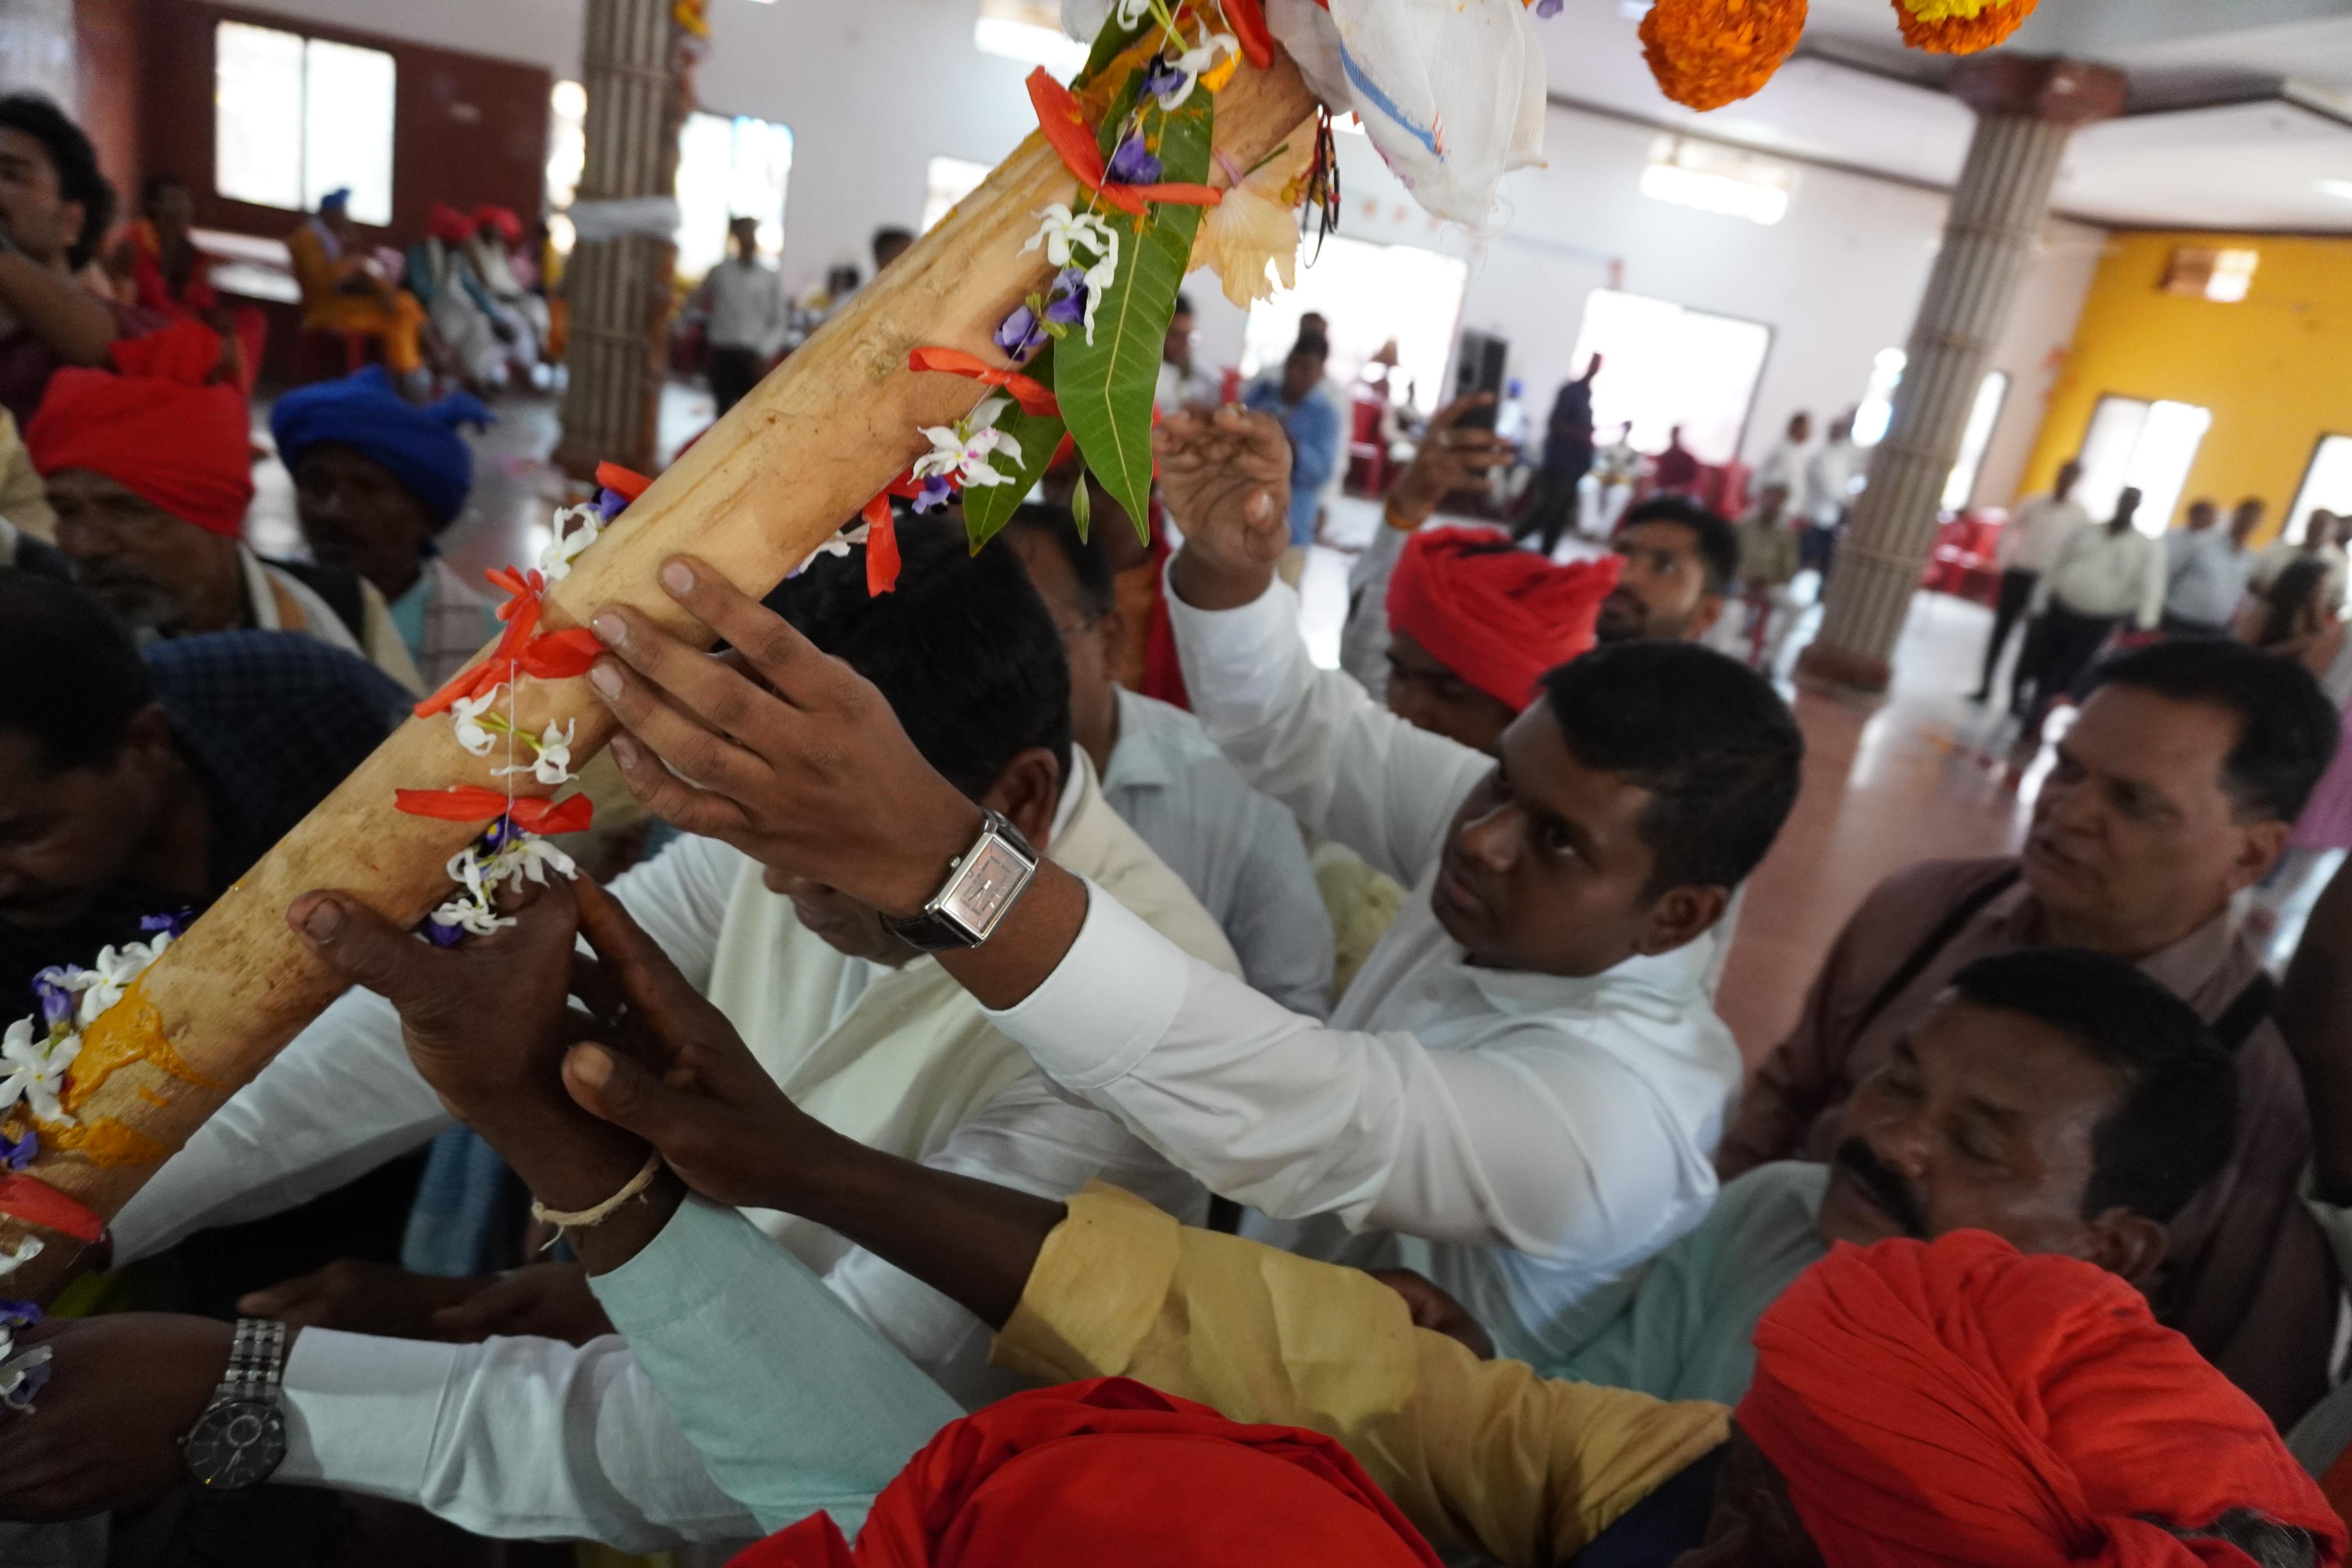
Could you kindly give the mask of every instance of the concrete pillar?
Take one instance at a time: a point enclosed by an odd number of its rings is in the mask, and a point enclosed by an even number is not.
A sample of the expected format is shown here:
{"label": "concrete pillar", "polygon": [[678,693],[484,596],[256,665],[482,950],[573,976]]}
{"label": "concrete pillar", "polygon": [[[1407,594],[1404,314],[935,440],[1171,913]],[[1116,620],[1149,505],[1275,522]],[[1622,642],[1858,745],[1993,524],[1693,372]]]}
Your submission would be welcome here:
{"label": "concrete pillar", "polygon": [[[568,314],[567,382],[556,463],[584,478],[599,461],[610,460],[642,472],[652,472],[669,318],[674,247],[667,236],[639,234],[577,244],[563,276]],[[683,34],[672,20],[672,0],[587,0],[583,78],[586,95],[584,164],[576,203],[674,194],[678,130],[687,109],[676,56]]]}
{"label": "concrete pillar", "polygon": [[1943,488],[1957,459],[1969,410],[2038,239],[2063,152],[2074,127],[2120,112],[2127,93],[2123,73],[2094,63],[1996,53],[1971,58],[1961,67],[1952,90],[1980,115],[1967,160],[1953,193],[1943,240],[1913,329],[1886,436],[1872,453],[1868,481],[1839,547],[1819,635],[1799,660],[1801,675],[1874,693],[1890,684],[1890,657],[1936,534]]}

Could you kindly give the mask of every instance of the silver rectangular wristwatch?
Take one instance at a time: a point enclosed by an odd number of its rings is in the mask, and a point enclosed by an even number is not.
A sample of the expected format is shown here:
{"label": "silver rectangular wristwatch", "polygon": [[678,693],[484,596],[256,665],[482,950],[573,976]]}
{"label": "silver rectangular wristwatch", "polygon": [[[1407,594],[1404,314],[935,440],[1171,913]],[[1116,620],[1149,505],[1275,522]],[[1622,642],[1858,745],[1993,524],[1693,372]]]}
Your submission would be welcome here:
{"label": "silver rectangular wristwatch", "polygon": [[971,848],[952,862],[946,882],[918,915],[901,919],[885,916],[885,925],[902,940],[924,952],[975,947],[987,940],[1034,877],[1039,857],[1018,830],[1001,812],[986,811],[982,831]]}

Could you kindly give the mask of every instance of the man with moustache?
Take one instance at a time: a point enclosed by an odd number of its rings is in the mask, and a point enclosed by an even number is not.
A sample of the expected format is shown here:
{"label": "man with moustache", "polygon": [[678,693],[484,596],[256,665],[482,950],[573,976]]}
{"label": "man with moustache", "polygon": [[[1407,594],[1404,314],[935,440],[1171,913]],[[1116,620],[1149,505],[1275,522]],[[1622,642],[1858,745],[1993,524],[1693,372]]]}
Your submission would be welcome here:
{"label": "man with moustache", "polygon": [[2231,918],[2231,898],[2267,873],[2336,746],[2336,715],[2307,670],[2230,641],[2171,641],[2113,660],[2063,740],[2021,858],[1923,863],[1891,876],[1863,904],[1825,960],[1794,1032],[1761,1067],[1724,1143],[1717,1165],[1727,1178],[1772,1159],[1828,1159],[1839,1144],[1840,1113],[1964,967],[1985,955],[2041,944],[2084,947],[2131,962],[2194,1007],[2235,1057],[2242,1111],[2231,1161],[2173,1219],[2167,1263],[2149,1287],[2159,1312],[2284,1426],[2326,1391],[2337,1289],[2326,1246],[2296,1197],[2313,1140],[2303,1081],[2268,1014],[2273,988]]}
{"label": "man with moustache", "polygon": [[[2153,1279],[2166,1254],[2166,1223],[2224,1166],[2232,1144],[2238,1092],[2232,1062],[2189,1006],[2124,961],[2078,949],[2027,947],[1970,963],[1844,1107],[1831,1162],[1774,1161],[1726,1184],[1706,1220],[1638,1273],[1578,1309],[1590,1337],[1538,1369],[1545,1375],[1678,1399],[1736,1403],[1750,1383],[1757,1322],[1795,1279],[1843,1241],[1864,1246],[1898,1235],[1926,1241],[1960,1228],[1990,1230],[2026,1252],[2060,1253],[2091,1261],[2137,1284]],[[1423,1322],[1477,1343],[1467,1317],[1422,1281],[1391,1279]]]}

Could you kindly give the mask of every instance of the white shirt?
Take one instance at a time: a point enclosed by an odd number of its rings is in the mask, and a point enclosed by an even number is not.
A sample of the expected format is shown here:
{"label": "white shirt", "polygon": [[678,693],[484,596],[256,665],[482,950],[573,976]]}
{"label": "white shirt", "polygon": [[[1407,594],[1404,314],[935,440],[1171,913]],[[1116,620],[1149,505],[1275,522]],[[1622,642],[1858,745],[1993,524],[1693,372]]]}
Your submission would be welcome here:
{"label": "white shirt", "polygon": [[1784,487],[1793,506],[1805,497],[1805,449],[1798,444],[1785,439],[1768,453],[1757,470],[1752,489],[1757,493],[1774,486]]}
{"label": "white shirt", "polygon": [[1196,712],[1248,779],[1413,892],[1324,1028],[1184,957],[1106,898],[1093,898],[1077,940],[1048,979],[997,1020],[1057,1082],[1109,1108],[1210,1187],[1280,1220],[1330,1216],[1298,1245],[1328,1258],[1349,1245],[1340,1228],[1400,1231],[1432,1239],[1427,1270],[1487,1324],[1506,1355],[1540,1355],[1554,1320],[1585,1293],[1654,1253],[1697,1223],[1717,1190],[1711,1156],[1741,1081],[1741,1058],[1702,988],[1716,946],[1706,940],[1583,978],[1473,967],[1437,922],[1429,899],[1458,802],[1494,766],[1490,758],[1378,709],[1351,679],[1314,669],[1298,637],[1297,595],[1279,582],[1249,607],[1211,614],[1167,599]]}
{"label": "white shirt", "polygon": [[2021,502],[2009,522],[2000,529],[1996,541],[1996,562],[2005,570],[2035,572],[2047,571],[2065,538],[2075,530],[2092,525],[2088,512],[2075,500],[2041,494]]}
{"label": "white shirt", "polygon": [[1222,400],[1223,378],[1216,372],[1197,365],[1190,373],[1163,359],[1158,369],[1154,400],[1154,408],[1163,414],[1172,413],[1187,409],[1216,406]]}
{"label": "white shirt", "polygon": [[2243,597],[2253,563],[2252,553],[2234,543],[2225,527],[2218,522],[2198,531],[2176,531],[2167,536],[2168,582],[2165,612],[2180,619],[2226,630]]}
{"label": "white shirt", "polygon": [[1830,440],[1805,463],[1805,486],[1800,500],[1802,514],[1816,526],[1831,527],[1838,523],[1845,507],[1851,504],[1867,467],[1867,455],[1851,441]]}
{"label": "white shirt", "polygon": [[2251,587],[2265,592],[2292,562],[2310,553],[2327,564],[2327,572],[2322,591],[2323,601],[2331,608],[2342,604],[2347,579],[2347,559],[2344,552],[2333,544],[2321,545],[2315,552],[2306,552],[2304,545],[2282,542],[2267,547],[2255,557],[2251,577]]}
{"label": "white shirt", "polygon": [[1248,984],[1293,1010],[1321,1018],[1329,1013],[1335,939],[1295,818],[1272,800],[1252,789],[1190,713],[1121,687],[1118,690],[1118,736],[1103,777],[1102,790],[1110,806],[1170,867],[1217,922],[1234,949]]}
{"label": "white shirt", "polygon": [[[787,901],[759,887],[760,867],[717,841],[688,839],[616,881],[612,892],[698,988],[708,992],[804,1109],[875,1146],[1046,1197],[1064,1197],[1097,1178],[1143,1190],[1154,1202],[1198,1219],[1206,1196],[1112,1119],[1055,1092],[931,958],[894,971],[840,955],[797,925]],[[634,1552],[761,1533],[748,1513],[719,1493],[625,1344],[612,1337],[578,1348],[534,1338],[446,1346],[310,1331],[297,1343],[285,1372],[290,1451],[278,1476],[413,1501],[467,1529],[490,1536],[589,1537]],[[117,1256],[129,1262],[202,1228],[277,1212],[339,1185],[448,1126],[449,1117],[409,1062],[392,1007],[357,988],[341,998],[206,1123],[115,1219]],[[969,1406],[1016,1385],[987,1366],[988,1331],[948,1298],[834,1234],[790,1217],[754,1212],[750,1217],[814,1269],[856,1313]],[[1106,807],[1081,753],[1047,850],[1061,863],[1096,876],[1223,973],[1239,971],[1222,936],[1171,873]]]}
{"label": "white shirt", "polygon": [[2102,523],[2075,529],[2063,540],[2055,559],[2038,584],[2031,609],[2040,615],[2054,601],[2083,616],[2130,618],[2140,630],[2153,630],[2159,621],[2166,594],[2166,553],[2158,541],[2129,526],[2118,531]]}
{"label": "white shirt", "polygon": [[1391,527],[1383,521],[1350,569],[1348,581],[1349,609],[1342,632],[1339,667],[1362,685],[1375,703],[1384,704],[1389,671],[1387,657],[1391,637],[1386,602],[1394,570],[1413,531]]}
{"label": "white shirt", "polygon": [[705,339],[713,347],[750,350],[762,355],[774,354],[782,345],[788,323],[785,301],[777,270],[764,262],[746,261],[730,256],[713,267],[703,283],[709,308]]}

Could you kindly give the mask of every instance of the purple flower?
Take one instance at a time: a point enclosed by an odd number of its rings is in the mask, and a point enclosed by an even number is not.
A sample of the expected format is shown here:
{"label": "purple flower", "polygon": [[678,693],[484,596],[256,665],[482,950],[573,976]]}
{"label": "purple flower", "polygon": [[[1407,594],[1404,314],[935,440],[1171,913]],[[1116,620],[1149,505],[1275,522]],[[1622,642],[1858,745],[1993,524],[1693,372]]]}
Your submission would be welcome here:
{"label": "purple flower", "polygon": [[1024,360],[1043,341],[1045,335],[1034,312],[1025,303],[1015,308],[996,329],[992,340],[1002,350],[1017,361]]}
{"label": "purple flower", "polygon": [[159,933],[167,934],[175,939],[184,934],[194,919],[195,913],[192,907],[184,907],[174,913],[144,916],[140,920],[140,928],[143,934],[153,935]]}
{"label": "purple flower", "polygon": [[918,513],[926,513],[938,509],[945,505],[951,492],[950,486],[943,476],[935,476],[926,479],[919,495],[913,499],[912,507]]}
{"label": "purple flower", "polygon": [[10,1140],[4,1132],[0,1132],[0,1169],[19,1173],[26,1168],[38,1155],[39,1144],[37,1132],[29,1128],[21,1138]]}
{"label": "purple flower", "polygon": [[462,940],[466,933],[462,926],[455,924],[446,924],[437,919],[428,919],[424,928],[424,935],[433,946],[443,948],[453,947]]}
{"label": "purple flower", "polygon": [[478,850],[485,856],[494,854],[512,841],[521,832],[509,817],[501,816],[486,830],[478,841]]}
{"label": "purple flower", "polygon": [[1082,271],[1075,267],[1064,270],[1055,281],[1055,295],[1048,302],[1045,313],[1046,321],[1055,325],[1067,327],[1077,325],[1084,319],[1088,290]]}
{"label": "purple flower", "polygon": [[[1164,57],[1155,58],[1147,68],[1141,86],[1142,93],[1157,97],[1170,95],[1181,89],[1187,74],[1173,61]],[[1557,7],[1563,0],[1549,0]]]}
{"label": "purple flower", "polygon": [[1563,9],[1564,0],[1538,0],[1536,11],[1538,17],[1547,19],[1559,14]]}
{"label": "purple flower", "polygon": [[1107,166],[1107,177],[1113,182],[1133,184],[1147,184],[1158,182],[1161,172],[1161,162],[1147,150],[1141,135],[1134,135],[1122,141],[1111,156]]}
{"label": "purple flower", "polygon": [[67,985],[69,970],[62,967],[52,966],[38,972],[34,980],[34,988],[42,1009],[45,1023],[52,1030],[70,1020],[78,1008],[78,994]]}
{"label": "purple flower", "polygon": [[630,503],[629,498],[619,492],[606,488],[601,490],[596,504],[600,522],[610,524]]}
{"label": "purple flower", "polygon": [[33,1326],[42,1321],[43,1312],[39,1306],[30,1301],[0,1299],[0,1324],[13,1330]]}

